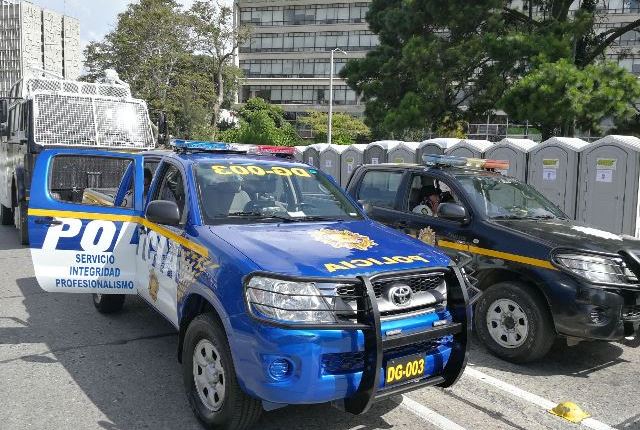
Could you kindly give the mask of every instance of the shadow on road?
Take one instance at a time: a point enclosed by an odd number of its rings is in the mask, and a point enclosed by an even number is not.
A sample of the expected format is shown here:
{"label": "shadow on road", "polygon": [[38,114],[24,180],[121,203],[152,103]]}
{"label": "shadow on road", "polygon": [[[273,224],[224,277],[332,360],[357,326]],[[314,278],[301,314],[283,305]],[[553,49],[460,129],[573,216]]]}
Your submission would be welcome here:
{"label": "shadow on road", "polygon": [[[127,298],[125,309],[120,314],[108,316],[97,313],[93,307],[90,296],[85,294],[33,294],[39,289],[35,277],[16,280],[28,315],[27,319],[17,318],[13,327],[0,328],[0,344],[21,345],[13,355],[0,360],[0,366],[22,361],[41,366],[39,371],[46,373],[46,366],[61,364],[77,385],[107,419],[98,420],[95,425],[108,430],[146,428],[169,429],[196,429],[200,428],[189,407],[184,394],[181,372],[176,354],[177,336],[173,327],[136,297]],[[392,427],[381,416],[398,406],[390,400],[375,405],[373,410],[365,416],[353,416],[339,411],[328,405],[289,407],[265,414],[256,429],[347,429],[355,427],[359,429],[384,429]],[[53,389],[62,389],[54,384]],[[34,383],[27,380],[24,384]]]}
{"label": "shadow on road", "polygon": [[26,248],[19,244],[18,233],[14,226],[0,226],[0,251],[16,250]]}
{"label": "shadow on road", "polygon": [[586,378],[594,372],[624,363],[630,362],[621,358],[623,350],[617,343],[604,342],[582,342],[575,346],[569,347],[564,339],[558,339],[547,356],[537,362],[520,365],[507,362],[492,356],[475,335],[470,356],[470,361],[477,365],[515,373],[536,376],[547,376],[560,375]]}

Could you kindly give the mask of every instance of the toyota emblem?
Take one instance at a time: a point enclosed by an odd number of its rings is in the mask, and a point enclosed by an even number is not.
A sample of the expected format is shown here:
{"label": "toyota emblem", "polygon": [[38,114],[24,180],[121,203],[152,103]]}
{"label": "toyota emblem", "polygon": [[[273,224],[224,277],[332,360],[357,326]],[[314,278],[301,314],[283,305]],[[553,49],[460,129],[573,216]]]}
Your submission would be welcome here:
{"label": "toyota emblem", "polygon": [[390,287],[388,294],[388,298],[390,302],[397,306],[404,306],[408,305],[411,301],[412,297],[412,291],[410,287],[406,285],[401,284]]}

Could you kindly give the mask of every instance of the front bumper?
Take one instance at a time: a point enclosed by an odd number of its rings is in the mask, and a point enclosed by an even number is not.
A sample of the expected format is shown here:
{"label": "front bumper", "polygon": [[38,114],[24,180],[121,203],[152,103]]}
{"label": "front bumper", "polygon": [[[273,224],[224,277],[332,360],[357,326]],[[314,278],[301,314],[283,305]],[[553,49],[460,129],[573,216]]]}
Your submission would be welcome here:
{"label": "front bumper", "polygon": [[[350,327],[345,325],[335,329],[330,325],[304,329],[299,326],[289,327],[238,317],[232,324],[245,325],[236,332],[251,333],[243,336],[234,336],[233,347],[238,377],[247,393],[265,401],[277,404],[309,404],[333,401],[350,413],[364,413],[375,400],[429,385],[449,386],[456,382],[462,373],[467,361],[470,326],[470,309],[463,281],[457,268],[453,268],[450,275],[457,282],[447,282],[447,307],[410,317],[381,321],[372,282],[377,277],[359,277],[357,285],[358,304],[357,319]],[[425,360],[425,375],[419,379],[386,387],[384,383],[384,370],[388,359],[419,353]],[[275,380],[268,372],[269,364],[284,359],[291,364],[290,374],[285,379]],[[397,276],[399,272],[379,276]]]}
{"label": "front bumper", "polygon": [[575,278],[561,271],[553,272],[547,271],[547,277],[544,281],[549,286],[554,286],[547,289],[547,296],[550,301],[553,317],[557,332],[561,335],[589,340],[618,341],[628,337],[635,337],[640,336],[640,291],[631,289],[604,288],[599,285],[591,284]]}

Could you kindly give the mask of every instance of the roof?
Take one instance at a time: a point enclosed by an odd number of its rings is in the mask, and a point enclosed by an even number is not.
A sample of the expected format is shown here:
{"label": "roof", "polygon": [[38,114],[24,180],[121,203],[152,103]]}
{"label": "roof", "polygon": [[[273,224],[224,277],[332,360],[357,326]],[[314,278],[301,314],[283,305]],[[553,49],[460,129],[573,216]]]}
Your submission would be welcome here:
{"label": "roof", "polygon": [[564,137],[553,137],[546,140],[539,144],[535,149],[535,152],[545,147],[550,146],[559,146],[570,150],[577,151],[581,151],[589,143],[581,139],[576,138]]}
{"label": "roof", "polygon": [[404,170],[423,171],[436,170],[444,172],[453,176],[463,175],[478,176],[501,176],[499,173],[486,170],[473,168],[464,166],[463,167],[457,166],[444,166],[442,165],[432,166],[421,164],[403,163],[405,164],[391,163],[382,163],[378,164],[372,164],[364,165],[368,168],[378,169],[378,168],[387,170],[391,169],[398,170]]}
{"label": "roof", "polygon": [[640,152],[640,139],[634,136],[609,135],[587,145],[583,149],[583,151],[597,147],[607,145],[611,145],[620,146],[624,147],[633,151]]}
{"label": "roof", "polygon": [[462,141],[461,139],[455,138],[435,138],[433,139],[426,140],[420,143],[419,147],[421,148],[428,145],[434,145],[438,146],[443,149],[446,149]]}
{"label": "roof", "polygon": [[528,152],[532,150],[537,144],[536,142],[530,139],[508,138],[504,138],[499,142],[494,144],[487,152],[492,151],[495,147],[495,149],[503,147],[509,147],[517,149],[523,152]]}

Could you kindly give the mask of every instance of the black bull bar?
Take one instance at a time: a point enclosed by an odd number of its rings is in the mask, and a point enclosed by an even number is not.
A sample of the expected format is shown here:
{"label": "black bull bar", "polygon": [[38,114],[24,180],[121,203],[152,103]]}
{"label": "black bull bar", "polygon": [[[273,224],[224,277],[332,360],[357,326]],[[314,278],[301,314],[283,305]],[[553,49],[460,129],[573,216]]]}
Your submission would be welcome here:
{"label": "black bull bar", "polygon": [[[262,272],[253,272],[244,279],[247,310],[251,317],[263,323],[287,329],[336,330],[362,330],[364,337],[364,368],[359,386],[355,393],[349,397],[333,404],[339,408],[354,415],[366,412],[375,401],[427,386],[448,387],[456,383],[464,371],[468,358],[471,329],[471,307],[467,293],[468,281],[457,266],[446,268],[440,268],[398,271],[352,278],[344,278],[292,277]],[[318,284],[349,284],[353,292],[346,297],[356,301],[356,310],[330,309],[327,312],[333,312],[338,322],[319,324],[285,323],[268,319],[254,312],[253,305],[264,305],[259,303],[252,302],[247,292],[249,281],[256,276],[266,276],[286,281],[311,282]],[[435,272],[444,272],[447,291],[447,308],[453,319],[449,324],[392,336],[382,335],[380,314],[373,283],[391,278],[426,275]],[[419,343],[433,341],[448,335],[453,335],[453,346],[448,362],[441,374],[429,376],[380,389],[380,372],[386,351]],[[345,295],[338,296],[334,289],[334,293],[320,295],[326,299],[345,298]]]}

